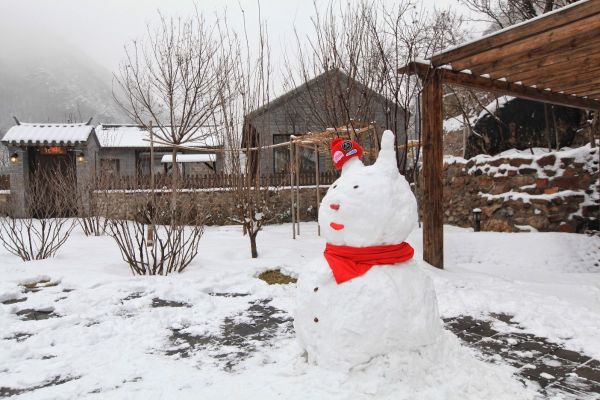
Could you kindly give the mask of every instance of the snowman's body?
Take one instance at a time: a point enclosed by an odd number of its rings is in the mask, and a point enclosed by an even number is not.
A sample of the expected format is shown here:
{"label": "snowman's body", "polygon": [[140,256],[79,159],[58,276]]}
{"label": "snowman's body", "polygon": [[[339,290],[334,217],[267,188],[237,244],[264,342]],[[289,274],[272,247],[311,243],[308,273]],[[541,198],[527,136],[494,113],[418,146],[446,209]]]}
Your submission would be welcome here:
{"label": "snowman's body", "polygon": [[[416,262],[412,260],[392,265],[376,265],[364,274],[342,283],[337,283],[325,258],[321,257],[311,263],[301,275],[298,284],[297,308],[294,323],[298,338],[308,354],[309,360],[321,365],[349,368],[368,361],[377,356],[400,351],[411,351],[433,343],[440,337],[442,331],[433,284],[428,276]],[[319,224],[328,243],[339,246],[363,247],[399,244],[403,242],[414,228],[417,221],[417,205],[409,185],[397,170],[393,145],[393,134],[388,131],[383,134],[382,149],[375,164],[366,168],[358,158],[350,159],[344,164],[341,177],[332,185],[323,199],[319,212]]]}

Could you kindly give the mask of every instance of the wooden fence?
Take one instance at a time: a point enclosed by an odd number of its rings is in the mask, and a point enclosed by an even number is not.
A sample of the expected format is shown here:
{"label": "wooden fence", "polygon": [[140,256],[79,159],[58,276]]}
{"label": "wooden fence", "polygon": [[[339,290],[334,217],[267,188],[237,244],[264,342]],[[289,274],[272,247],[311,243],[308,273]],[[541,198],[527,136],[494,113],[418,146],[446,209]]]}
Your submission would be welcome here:
{"label": "wooden fence", "polygon": [[[205,174],[203,175],[187,175],[180,178],[179,187],[183,189],[195,189],[228,188],[236,186],[237,178],[234,176],[226,174]],[[95,185],[96,189],[119,189],[124,190],[143,189],[147,189],[151,188],[149,176],[106,176],[98,179]],[[260,177],[260,187],[283,187],[290,186],[290,174],[274,174]],[[171,176],[159,174],[155,176],[155,188],[171,188]],[[316,185],[316,174],[299,174],[299,186],[312,186]],[[320,174],[319,181],[320,185],[329,185],[338,178],[337,172],[324,172]],[[10,182],[9,175],[0,175],[0,190],[10,190]]]}
{"label": "wooden fence", "polygon": [[[202,175],[188,175],[181,177],[179,182],[178,187],[182,189],[199,189],[226,188],[235,187],[240,178],[233,175],[223,174],[204,174]],[[107,176],[99,178],[96,184],[96,189],[126,190],[145,189],[151,189],[151,183],[150,176]],[[261,187],[289,187],[291,178],[290,174],[272,174],[258,178]],[[159,174],[154,176],[155,182],[155,188],[160,189],[164,188],[167,189],[171,187],[171,176]],[[338,178],[337,172],[322,172],[319,177],[319,185],[329,185]],[[299,174],[299,186],[312,186],[316,185],[316,174]]]}

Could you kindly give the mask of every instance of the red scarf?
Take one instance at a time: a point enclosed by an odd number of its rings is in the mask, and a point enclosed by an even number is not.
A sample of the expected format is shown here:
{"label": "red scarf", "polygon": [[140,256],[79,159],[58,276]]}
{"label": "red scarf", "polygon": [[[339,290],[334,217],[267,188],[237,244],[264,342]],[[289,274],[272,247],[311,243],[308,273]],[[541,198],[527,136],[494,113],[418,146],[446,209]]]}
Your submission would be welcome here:
{"label": "red scarf", "polygon": [[365,274],[373,265],[390,265],[410,260],[414,254],[414,250],[406,241],[396,245],[387,245],[363,247],[340,246],[327,243],[325,248],[324,255],[333,273],[335,280],[339,284]]}

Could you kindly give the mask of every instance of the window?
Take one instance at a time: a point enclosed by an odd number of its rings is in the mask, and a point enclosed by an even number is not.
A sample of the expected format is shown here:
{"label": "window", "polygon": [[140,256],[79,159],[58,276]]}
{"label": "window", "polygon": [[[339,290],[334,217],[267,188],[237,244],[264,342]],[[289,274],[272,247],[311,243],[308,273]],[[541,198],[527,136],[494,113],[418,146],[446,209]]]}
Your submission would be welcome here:
{"label": "window", "polygon": [[[137,176],[151,176],[151,160],[149,152],[142,152],[137,154]],[[163,155],[172,153],[158,152],[154,152],[154,161],[152,165],[155,174],[161,174],[165,172],[164,166],[161,162]]]}
{"label": "window", "polygon": [[[316,159],[314,149],[301,146],[298,145],[300,170],[301,173],[314,173],[316,168]],[[280,147],[275,147],[273,151],[274,173],[289,173],[289,146],[282,146]],[[273,135],[273,144],[285,143],[289,143],[289,135]]]}
{"label": "window", "polygon": [[[272,172],[279,173],[285,173],[289,172],[289,146],[283,146],[279,147],[275,147],[273,150],[273,155],[274,171]],[[285,143],[289,142],[289,135],[273,135],[273,144]]]}
{"label": "window", "polygon": [[118,159],[101,159],[100,162],[101,171],[103,174],[112,175],[116,175],[116,176],[120,175],[120,160]]}

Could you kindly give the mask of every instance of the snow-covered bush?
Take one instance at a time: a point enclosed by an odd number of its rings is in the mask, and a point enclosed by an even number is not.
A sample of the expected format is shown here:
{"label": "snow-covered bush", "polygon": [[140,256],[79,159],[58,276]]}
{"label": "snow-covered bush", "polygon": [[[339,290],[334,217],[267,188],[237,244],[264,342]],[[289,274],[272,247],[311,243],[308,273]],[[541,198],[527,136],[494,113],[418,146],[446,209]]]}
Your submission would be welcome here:
{"label": "snow-covered bush", "polygon": [[39,169],[32,172],[27,186],[25,206],[23,210],[19,210],[13,203],[9,206],[7,214],[0,217],[0,241],[6,250],[25,261],[45,259],[54,256],[59,249],[67,240],[76,223],[76,219],[70,218],[75,215],[77,207],[77,196],[74,196],[76,180],[74,171],[62,171],[58,169]]}
{"label": "snow-covered bush", "polygon": [[107,220],[107,233],[116,241],[124,261],[128,263],[134,275],[166,275],[176,272],[182,272],[198,254],[198,245],[204,231],[204,211],[197,206],[193,193],[178,196],[177,204],[173,205],[169,195],[154,194],[150,192],[139,192],[136,198],[139,202],[136,213],[129,219],[123,219],[109,216]]}

